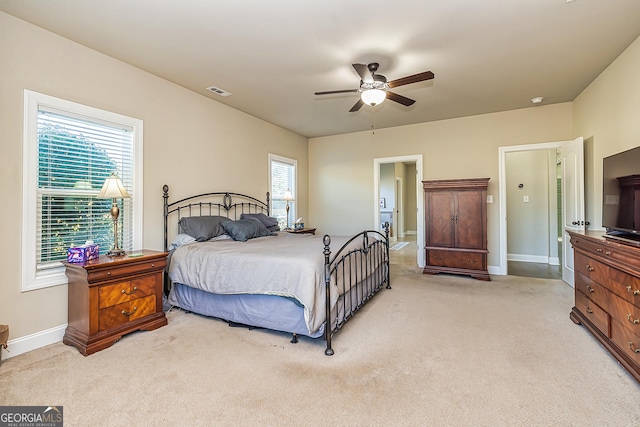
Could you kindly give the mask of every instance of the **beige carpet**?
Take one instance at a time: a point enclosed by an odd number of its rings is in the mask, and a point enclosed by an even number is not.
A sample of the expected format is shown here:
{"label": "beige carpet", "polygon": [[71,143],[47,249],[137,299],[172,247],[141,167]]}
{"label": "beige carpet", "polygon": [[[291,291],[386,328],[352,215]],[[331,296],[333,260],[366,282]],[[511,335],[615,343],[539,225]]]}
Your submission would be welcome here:
{"label": "beige carpet", "polygon": [[325,357],[323,340],[302,339],[294,346],[286,334],[229,327],[223,322],[177,311],[168,314],[169,325],[155,331],[132,333],[110,348],[85,358],[62,342],[3,361],[0,370],[0,405],[63,405],[65,426],[154,426],[167,425],[216,426],[640,426],[640,385],[581,327],[568,320],[573,301],[572,288],[560,281],[495,275],[490,283],[447,275],[427,276],[394,254],[392,290],[384,290],[334,338],[335,356]]}

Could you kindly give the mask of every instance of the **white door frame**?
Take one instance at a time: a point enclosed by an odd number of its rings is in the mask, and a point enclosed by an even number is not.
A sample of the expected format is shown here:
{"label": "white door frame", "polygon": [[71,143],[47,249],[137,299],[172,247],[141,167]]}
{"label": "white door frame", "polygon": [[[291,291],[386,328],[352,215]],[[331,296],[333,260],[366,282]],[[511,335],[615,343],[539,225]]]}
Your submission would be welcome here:
{"label": "white door frame", "polygon": [[380,195],[379,187],[380,183],[380,165],[392,163],[415,162],[416,166],[416,189],[417,211],[417,234],[416,238],[417,246],[417,259],[418,267],[423,268],[425,265],[424,240],[424,195],[422,190],[423,170],[423,158],[421,154],[416,155],[412,155],[381,158],[375,158],[373,163],[374,169],[374,204],[373,208],[374,216],[374,229],[379,231],[380,225],[379,203]]}
{"label": "white door frame", "polygon": [[506,275],[508,271],[507,268],[507,218],[506,195],[506,154],[510,152],[556,149],[560,148],[569,141],[560,141],[556,142],[499,147],[499,228],[500,238],[499,263],[497,271],[489,273],[500,275]]}
{"label": "white door frame", "polygon": [[401,177],[395,176],[395,206],[394,208],[395,212],[396,236],[399,238],[405,236],[404,224],[403,195],[403,182]]}

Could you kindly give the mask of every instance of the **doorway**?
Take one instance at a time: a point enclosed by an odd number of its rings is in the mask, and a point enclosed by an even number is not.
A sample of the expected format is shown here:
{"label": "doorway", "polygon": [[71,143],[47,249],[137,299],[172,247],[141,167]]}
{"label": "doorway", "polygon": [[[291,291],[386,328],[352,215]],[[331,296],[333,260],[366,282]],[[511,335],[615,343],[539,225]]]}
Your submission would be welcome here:
{"label": "doorway", "polygon": [[[500,241],[498,274],[507,275],[508,246],[507,239],[507,185],[506,172],[507,154],[513,152],[554,149],[560,151],[560,182],[561,194],[559,208],[562,220],[559,230],[562,234],[560,243],[562,249],[559,253],[559,260],[562,267],[562,280],[574,287],[574,261],[568,231],[583,232],[586,224],[584,204],[584,141],[581,136],[574,140],[504,147],[499,147],[499,182],[500,210],[499,221]],[[521,194],[523,203],[528,194]],[[527,227],[531,224],[520,224],[521,227]],[[556,181],[550,178],[549,182]],[[508,219],[512,222],[516,219]]]}
{"label": "doorway", "polygon": [[422,155],[404,156],[374,159],[374,192],[375,196],[374,221],[375,229],[381,229],[384,223],[383,219],[390,220],[390,239],[393,243],[392,251],[399,247],[405,253],[413,253],[413,264],[424,268],[424,236],[422,174]]}
{"label": "doorway", "polygon": [[559,250],[561,251],[559,244],[561,237],[561,206],[558,202],[558,181],[562,179],[559,168],[560,160],[559,150],[550,148],[506,153],[505,175],[506,179],[506,205],[508,218],[507,225],[507,273],[511,275],[540,278],[557,279],[562,278]]}

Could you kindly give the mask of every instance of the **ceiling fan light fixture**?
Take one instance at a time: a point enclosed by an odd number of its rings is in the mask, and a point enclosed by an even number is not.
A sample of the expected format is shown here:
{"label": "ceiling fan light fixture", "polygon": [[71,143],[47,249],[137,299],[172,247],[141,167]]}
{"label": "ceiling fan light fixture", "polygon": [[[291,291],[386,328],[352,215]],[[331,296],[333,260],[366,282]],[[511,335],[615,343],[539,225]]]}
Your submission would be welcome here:
{"label": "ceiling fan light fixture", "polygon": [[362,92],[361,95],[361,100],[366,104],[370,106],[380,105],[386,98],[386,92],[380,89],[370,89]]}

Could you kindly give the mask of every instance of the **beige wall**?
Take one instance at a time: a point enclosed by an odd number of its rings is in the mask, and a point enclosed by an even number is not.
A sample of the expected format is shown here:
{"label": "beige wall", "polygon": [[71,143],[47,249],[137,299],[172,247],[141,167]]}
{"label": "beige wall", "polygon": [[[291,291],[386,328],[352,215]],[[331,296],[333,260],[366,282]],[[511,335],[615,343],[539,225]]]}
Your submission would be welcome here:
{"label": "beige wall", "polygon": [[493,194],[494,203],[488,205],[488,227],[489,265],[498,265],[499,238],[498,147],[505,146],[572,140],[572,103],[558,104],[414,125],[363,132],[309,139],[309,202],[310,222],[324,232],[340,234],[349,234],[374,225],[374,179],[373,162],[377,158],[423,154],[423,180],[440,179],[490,177],[488,194]]}
{"label": "beige wall", "polygon": [[172,198],[204,191],[237,191],[263,198],[268,189],[268,152],[298,160],[299,216],[307,217],[307,139],[238,111],[133,67],[72,42],[0,12],[0,143],[1,215],[0,232],[3,239],[0,254],[3,267],[0,271],[0,323],[11,325],[11,340],[67,323],[67,285],[21,293],[22,160],[23,90],[28,89],[83,104],[142,119],[144,123],[144,248],[162,249],[162,184],[169,184]]}
{"label": "beige wall", "polygon": [[602,195],[602,158],[640,145],[640,38],[633,42],[595,81],[574,100],[574,136],[583,136],[585,140],[585,156],[586,218],[590,223],[589,229],[601,229]]}

